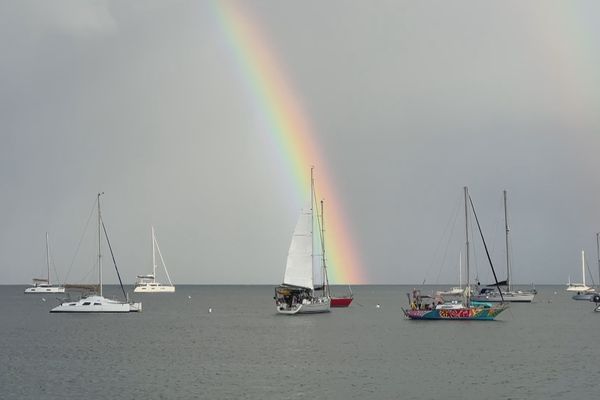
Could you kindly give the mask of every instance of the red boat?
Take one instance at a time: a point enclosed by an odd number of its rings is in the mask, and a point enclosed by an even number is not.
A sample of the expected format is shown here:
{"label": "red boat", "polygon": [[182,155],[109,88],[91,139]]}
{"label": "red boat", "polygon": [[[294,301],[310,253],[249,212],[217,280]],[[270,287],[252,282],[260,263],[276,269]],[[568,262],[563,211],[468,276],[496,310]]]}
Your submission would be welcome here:
{"label": "red boat", "polygon": [[346,296],[342,297],[331,297],[330,300],[330,307],[348,307],[351,303],[353,299],[353,296]]}

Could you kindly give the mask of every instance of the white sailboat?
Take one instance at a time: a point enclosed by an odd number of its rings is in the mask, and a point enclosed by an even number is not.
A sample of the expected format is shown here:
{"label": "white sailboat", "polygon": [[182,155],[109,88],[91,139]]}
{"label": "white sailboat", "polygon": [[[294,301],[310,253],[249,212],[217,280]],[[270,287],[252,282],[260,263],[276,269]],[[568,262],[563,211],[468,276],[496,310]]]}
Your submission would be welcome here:
{"label": "white sailboat", "polygon": [[460,297],[464,295],[464,293],[465,289],[463,289],[462,284],[462,252],[460,252],[459,255],[459,287],[451,287],[453,288],[447,290],[437,291],[436,294],[437,296],[450,297]]}
{"label": "white sailboat", "polygon": [[582,283],[571,283],[569,278],[569,282],[566,291],[571,292],[576,292],[576,294],[571,297],[575,300],[590,300],[594,294],[594,289],[586,284],[585,263],[585,254],[584,250],[581,251],[582,271]]}
{"label": "white sailboat", "polygon": [[[175,293],[175,287],[172,283],[165,263],[156,238],[154,227],[151,228],[152,234],[152,250],[153,270],[152,274],[146,275],[138,275],[134,290],[137,293]],[[156,271],[157,267],[156,260],[156,255],[157,251],[169,283],[168,285],[160,283],[156,281]]]}
{"label": "white sailboat", "polygon": [[[288,254],[283,283],[275,289],[275,300],[277,313],[291,315],[301,313],[321,313],[330,311],[330,298],[323,250],[319,255],[315,251],[315,221],[314,205],[316,204],[314,186],[313,170],[311,167],[311,193],[310,208],[302,210],[294,231]],[[323,240],[318,240],[317,245],[322,244]],[[322,229],[316,231],[322,235]]]}
{"label": "white sailboat", "polygon": [[102,193],[98,193],[97,198],[98,222],[98,260],[99,282],[99,293],[83,297],[77,301],[66,301],[53,308],[50,312],[55,313],[115,313],[138,312],[142,312],[142,302],[129,302],[126,295],[119,277],[124,296],[128,300],[124,302],[103,297],[102,268],[102,254],[101,250],[102,236],[103,231],[109,248],[112,251],[102,219],[100,205],[100,197]]}
{"label": "white sailboat", "polygon": [[65,293],[65,288],[61,285],[55,285],[51,284],[50,279],[50,251],[49,246],[48,233],[46,233],[46,250],[47,272],[47,278],[33,278],[32,286],[25,289],[24,293],[29,294],[52,293]]}
{"label": "white sailboat", "polygon": [[[505,227],[506,260],[506,281],[501,282],[497,285],[492,285],[482,288],[478,294],[473,296],[473,300],[489,302],[532,302],[535,296],[535,292],[528,290],[514,290],[512,284],[512,271],[509,253],[509,229],[507,213],[507,193],[505,189],[503,192],[504,205]],[[506,287],[506,291],[502,289],[502,296],[499,292],[498,287]]]}

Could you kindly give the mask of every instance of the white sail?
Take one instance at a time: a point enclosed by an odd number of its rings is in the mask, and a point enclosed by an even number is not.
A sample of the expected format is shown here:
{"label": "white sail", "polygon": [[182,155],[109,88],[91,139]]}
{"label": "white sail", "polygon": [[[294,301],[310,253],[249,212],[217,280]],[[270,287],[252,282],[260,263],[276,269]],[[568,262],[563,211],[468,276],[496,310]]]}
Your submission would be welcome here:
{"label": "white sail", "polygon": [[313,220],[312,209],[303,210],[298,220],[291,242],[289,250],[283,283],[286,285],[296,286],[310,289],[314,289],[313,276],[313,237],[312,233],[313,225]]}

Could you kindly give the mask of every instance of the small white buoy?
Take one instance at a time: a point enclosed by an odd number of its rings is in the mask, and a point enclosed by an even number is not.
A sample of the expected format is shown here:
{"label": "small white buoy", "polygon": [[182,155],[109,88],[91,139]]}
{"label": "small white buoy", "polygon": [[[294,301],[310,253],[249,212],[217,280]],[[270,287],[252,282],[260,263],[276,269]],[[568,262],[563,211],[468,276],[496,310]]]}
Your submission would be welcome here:
{"label": "small white buoy", "polygon": [[45,302],[46,302],[46,298],[42,297],[42,301]]}
{"label": "small white buoy", "polygon": [[212,308],[208,308],[208,312],[211,313],[212,313]]}
{"label": "small white buoy", "polygon": [[380,304],[376,304],[376,308],[380,308]]}
{"label": "small white buoy", "polygon": [[191,299],[191,295],[188,295],[188,299]]}
{"label": "small white buoy", "polygon": [[554,291],[554,295],[558,294],[556,293],[558,292]]}

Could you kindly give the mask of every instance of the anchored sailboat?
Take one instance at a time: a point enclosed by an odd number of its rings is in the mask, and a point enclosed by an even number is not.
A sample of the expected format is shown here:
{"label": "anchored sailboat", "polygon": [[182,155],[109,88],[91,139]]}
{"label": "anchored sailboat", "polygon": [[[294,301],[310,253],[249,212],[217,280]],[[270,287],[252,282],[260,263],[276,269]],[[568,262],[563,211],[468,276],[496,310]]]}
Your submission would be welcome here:
{"label": "anchored sailboat", "polygon": [[470,252],[469,233],[468,229],[469,225],[469,220],[468,203],[470,203],[480,234],[482,238],[490,266],[496,279],[496,276],[481,230],[472,202],[468,193],[468,188],[464,186],[465,208],[466,259],[466,270],[467,282],[465,290],[465,295],[463,304],[459,302],[445,303],[437,299],[433,299],[433,303],[429,303],[430,297],[421,295],[419,290],[413,290],[412,297],[408,294],[410,305],[410,309],[403,311],[406,317],[411,319],[428,320],[492,320],[509,306],[502,303],[490,306],[471,302],[471,295],[469,277],[469,256]]}
{"label": "anchored sailboat", "polygon": [[[172,283],[156,238],[154,227],[151,228],[152,234],[152,250],[153,272],[149,275],[137,275],[138,280],[136,282],[134,292],[139,293],[171,293],[175,292],[175,287]],[[156,255],[157,251],[169,283],[169,285],[156,282],[156,271],[157,267],[156,260]]]}
{"label": "anchored sailboat", "polygon": [[[314,206],[316,202],[314,186],[313,168],[311,168],[311,182],[310,205],[308,209],[302,210],[293,234],[288,254],[283,283],[275,289],[275,300],[277,313],[291,315],[301,313],[321,313],[330,311],[330,300],[326,268],[323,250],[319,255],[315,250],[315,225]],[[322,230],[316,229],[321,235]],[[322,239],[318,242],[323,245]]]}
{"label": "anchored sailboat", "polygon": [[571,297],[575,300],[591,300],[596,291],[591,287],[586,285],[586,277],[585,270],[586,266],[585,257],[585,253],[583,249],[581,252],[582,274],[582,283],[571,283],[569,278],[569,282],[566,291],[571,292],[575,292],[577,293]]}
{"label": "anchored sailboat", "polygon": [[[54,308],[49,312],[56,313],[111,313],[142,312],[142,302],[129,302],[122,283],[105,227],[101,216],[100,197],[103,193],[98,193],[97,198],[98,224],[98,260],[99,282],[99,290],[98,294],[94,294],[83,297],[78,301],[66,301]],[[104,233],[113,261],[124,297],[126,298],[126,302],[110,299],[103,297],[102,266],[102,245],[102,233]]]}
{"label": "anchored sailboat", "polygon": [[46,254],[47,274],[47,278],[34,278],[33,281],[32,286],[25,289],[24,293],[28,294],[51,293],[65,293],[65,287],[61,285],[55,285],[51,284],[50,279],[50,250],[49,246],[48,233],[46,233]]}
{"label": "anchored sailboat", "polygon": [[[503,191],[504,206],[505,226],[506,263],[506,280],[498,283],[498,287],[495,285],[489,285],[481,289],[480,293],[472,297],[476,301],[495,302],[532,302],[535,296],[534,291],[513,290],[512,283],[512,271],[509,253],[509,233],[510,231],[508,223],[507,210],[507,192]],[[499,287],[506,287],[506,290],[503,290]],[[502,295],[500,295],[500,290],[502,290]]]}

